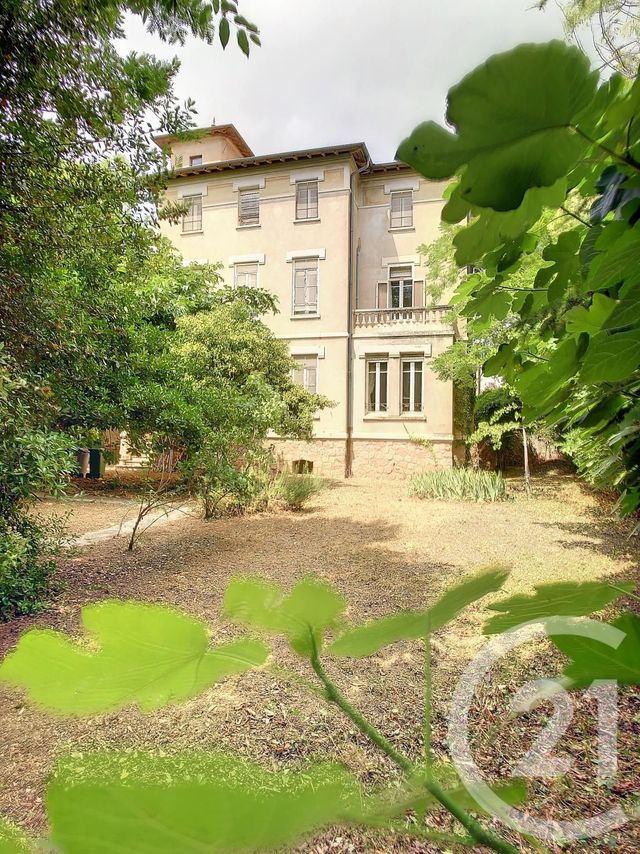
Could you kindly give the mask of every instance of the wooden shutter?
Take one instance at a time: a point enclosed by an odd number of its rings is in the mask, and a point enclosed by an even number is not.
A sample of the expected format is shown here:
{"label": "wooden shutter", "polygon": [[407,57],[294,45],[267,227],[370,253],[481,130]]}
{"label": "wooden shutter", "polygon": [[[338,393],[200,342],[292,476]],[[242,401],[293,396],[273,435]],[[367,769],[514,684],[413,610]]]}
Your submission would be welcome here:
{"label": "wooden shutter", "polygon": [[245,190],[239,192],[239,221],[240,225],[259,224],[259,190]]}

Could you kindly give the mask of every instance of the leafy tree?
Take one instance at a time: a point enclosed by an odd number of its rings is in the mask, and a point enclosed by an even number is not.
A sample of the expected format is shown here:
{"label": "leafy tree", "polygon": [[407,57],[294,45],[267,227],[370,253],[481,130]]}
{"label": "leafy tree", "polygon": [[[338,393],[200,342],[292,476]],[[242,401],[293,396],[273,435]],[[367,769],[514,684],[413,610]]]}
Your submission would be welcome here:
{"label": "leafy tree", "polygon": [[[593,44],[604,65],[633,79],[637,73],[640,59],[640,5],[634,0],[565,0],[561,7],[565,17],[565,29],[568,36],[580,45],[581,35],[580,31],[587,27],[591,30]],[[538,8],[544,9],[548,4],[548,0],[539,0]]]}
{"label": "leafy tree", "polygon": [[[640,333],[635,271],[640,249],[636,224],[640,202],[640,125],[637,120],[639,83],[629,84],[617,75],[601,82],[579,49],[555,41],[545,45],[524,45],[486,61],[450,91],[447,116],[451,132],[430,121],[418,127],[400,147],[398,157],[433,179],[456,177],[443,217],[449,222],[472,218],[458,233],[458,245],[468,245],[468,261],[483,271],[462,281],[455,297],[475,339],[497,322],[512,318],[510,339],[484,364],[484,374],[504,376],[523,403],[523,418],[528,424],[538,420],[566,434],[578,430],[587,438],[588,453],[598,457],[597,482],[620,488],[622,512],[632,512],[640,503],[640,414],[639,403]],[[525,273],[529,257],[542,255],[534,278]],[[586,475],[594,476],[583,456],[575,458]],[[553,229],[538,229],[545,217],[553,222]]]}
{"label": "leafy tree", "polygon": [[[151,338],[149,326],[159,327],[159,318],[145,318],[139,292],[131,293],[127,286],[147,273],[159,248],[155,232],[159,199],[167,173],[165,157],[151,139],[156,132],[187,133],[193,122],[194,103],[178,104],[172,89],[179,62],[162,62],[149,55],[120,55],[115,45],[127,14],[140,15],[149,30],[170,43],[183,43],[188,34],[226,46],[233,26],[242,52],[260,41],[255,25],[239,14],[235,2],[198,0],[8,0],[0,6],[0,342],[3,348],[2,383],[10,392],[2,401],[0,492],[2,506],[0,616],[34,607],[43,594],[51,567],[50,552],[55,546],[43,528],[24,514],[35,490],[57,488],[70,468],[69,440],[60,432],[122,424],[123,403],[134,373],[139,337]],[[173,311],[188,297],[175,295]],[[161,214],[175,217],[178,209],[166,209]],[[174,289],[185,277],[175,274]]]}

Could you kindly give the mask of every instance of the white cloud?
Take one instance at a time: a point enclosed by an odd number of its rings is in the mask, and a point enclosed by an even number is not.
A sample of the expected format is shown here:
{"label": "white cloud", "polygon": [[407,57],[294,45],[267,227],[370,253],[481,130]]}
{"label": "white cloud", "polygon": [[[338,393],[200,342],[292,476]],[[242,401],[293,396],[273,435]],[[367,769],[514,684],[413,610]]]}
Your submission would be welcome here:
{"label": "white cloud", "polygon": [[399,141],[418,123],[428,118],[442,120],[447,89],[487,56],[525,41],[544,41],[562,36],[561,14],[554,3],[543,13],[533,8],[530,0],[394,0],[240,0],[239,10],[260,27],[263,47],[254,49],[248,61],[231,41],[226,51],[192,39],[183,47],[167,46],[147,34],[137,18],[128,22],[126,48],[168,57],[178,54],[182,64],[175,88],[180,99],[195,98],[199,125],[233,122],[257,154],[365,140],[375,161],[391,160]]}

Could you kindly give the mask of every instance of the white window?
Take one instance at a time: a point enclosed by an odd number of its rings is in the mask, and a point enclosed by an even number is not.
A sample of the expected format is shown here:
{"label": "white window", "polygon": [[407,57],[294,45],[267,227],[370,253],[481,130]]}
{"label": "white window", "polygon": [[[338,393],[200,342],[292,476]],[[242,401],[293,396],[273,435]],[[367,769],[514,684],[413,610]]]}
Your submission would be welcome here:
{"label": "white window", "polygon": [[387,360],[371,360],[367,362],[367,411],[372,412],[386,412],[388,404],[388,364]]}
{"label": "white window", "polygon": [[318,311],[318,258],[298,259],[293,261],[293,315],[316,315]]}
{"label": "white window", "polygon": [[192,232],[202,230],[202,194],[183,196],[183,201],[188,205],[188,209],[182,220],[182,232]]}
{"label": "white window", "polygon": [[190,156],[190,166],[198,166],[202,165],[203,161],[203,156],[201,155],[193,155],[195,156]]}
{"label": "white window", "polygon": [[318,181],[300,181],[296,183],[296,219],[313,219],[318,217]]}
{"label": "white window", "polygon": [[422,412],[423,408],[423,361],[420,359],[411,359],[402,361],[402,412]]}
{"label": "white window", "polygon": [[293,378],[294,382],[304,387],[304,389],[310,393],[315,394],[317,390],[317,356],[302,356],[295,358],[297,365],[293,372]]}
{"label": "white window", "polygon": [[255,225],[259,224],[259,192],[257,189],[239,190],[238,211],[238,221],[240,225]]}
{"label": "white window", "polygon": [[409,189],[408,191],[392,192],[390,199],[390,228],[408,228],[413,226],[413,192]]}
{"label": "white window", "polygon": [[389,274],[388,308],[411,308],[413,305],[413,294],[414,286],[411,266],[404,267],[390,267]]}
{"label": "white window", "polygon": [[255,262],[251,263],[236,263],[234,266],[234,283],[236,287],[257,287],[258,271],[258,264]]}

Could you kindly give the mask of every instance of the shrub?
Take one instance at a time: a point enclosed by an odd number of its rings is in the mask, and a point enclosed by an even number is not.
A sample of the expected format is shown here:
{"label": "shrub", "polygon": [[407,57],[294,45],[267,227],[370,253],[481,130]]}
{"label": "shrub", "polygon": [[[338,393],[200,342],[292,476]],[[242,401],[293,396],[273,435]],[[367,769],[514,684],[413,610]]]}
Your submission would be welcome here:
{"label": "shrub", "polygon": [[55,567],[54,557],[62,541],[62,520],[54,520],[49,522],[35,521],[25,516],[11,523],[4,521],[0,522],[0,622],[15,616],[36,612],[43,606],[51,586],[52,577]]}
{"label": "shrub", "polygon": [[304,504],[314,495],[319,492],[322,487],[320,479],[310,474],[296,474],[289,471],[285,471],[276,479],[275,491],[285,502],[288,509],[295,511],[301,510]]}
{"label": "shrub", "polygon": [[423,499],[430,498],[445,500],[484,501],[494,502],[506,499],[506,491],[504,479],[500,473],[461,468],[431,472],[413,475],[409,483],[409,494]]}

